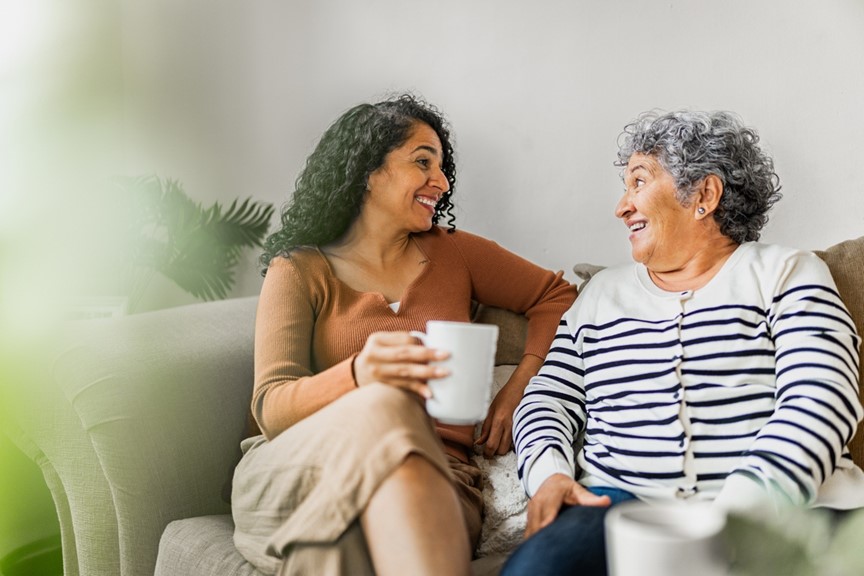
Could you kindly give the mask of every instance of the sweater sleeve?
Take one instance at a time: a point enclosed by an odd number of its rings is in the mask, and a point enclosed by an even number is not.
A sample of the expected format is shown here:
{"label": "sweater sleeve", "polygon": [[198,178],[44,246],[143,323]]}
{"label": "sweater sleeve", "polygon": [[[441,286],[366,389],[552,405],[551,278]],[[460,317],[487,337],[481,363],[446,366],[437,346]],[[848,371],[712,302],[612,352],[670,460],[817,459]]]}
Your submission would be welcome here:
{"label": "sweater sleeve", "polygon": [[[811,504],[816,497],[819,486],[834,472],[842,458],[848,458],[844,448],[851,439],[862,416],[858,393],[857,367],[860,341],[851,318],[837,291],[827,267],[811,253],[801,253],[787,262],[768,313],[768,321],[775,344],[776,400],[774,412],[758,434],[733,474],[746,475],[771,490],[777,490],[797,504]],[[720,497],[731,484],[728,478]]]}
{"label": "sweater sleeve", "polygon": [[254,356],[255,373],[252,412],[262,432],[271,439],[292,425],[318,410],[356,387],[352,372],[354,355],[315,375],[312,366],[312,338],[315,313],[308,289],[302,281],[299,272],[290,258],[277,257],[272,261],[262,286],[256,317]]}
{"label": "sweater sleeve", "polygon": [[575,462],[574,443],[586,424],[584,370],[582,355],[565,317],[561,321],[543,366],[537,376],[531,379],[514,414],[514,440],[517,456],[517,472],[528,495],[533,497],[538,487],[552,474],[561,473],[574,477],[576,467]]}
{"label": "sweater sleeve", "polygon": [[562,315],[573,303],[577,295],[576,287],[565,280],[562,271],[554,272],[543,268],[505,249],[496,243],[478,236],[460,231],[452,236],[471,277],[473,298],[482,304],[506,309],[525,315],[528,320],[525,354],[545,358]]}

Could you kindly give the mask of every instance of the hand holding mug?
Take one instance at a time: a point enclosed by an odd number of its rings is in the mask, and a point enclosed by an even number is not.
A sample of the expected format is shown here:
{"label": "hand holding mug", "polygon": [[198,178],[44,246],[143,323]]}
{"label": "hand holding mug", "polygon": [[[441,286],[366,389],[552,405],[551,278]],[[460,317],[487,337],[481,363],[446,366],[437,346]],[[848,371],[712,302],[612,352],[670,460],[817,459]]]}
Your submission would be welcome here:
{"label": "hand holding mug", "polygon": [[446,351],[430,348],[417,343],[417,339],[408,332],[377,332],[370,335],[361,351],[353,361],[353,371],[358,387],[374,383],[379,383],[405,389],[427,399],[432,395],[427,384],[429,380],[449,376],[449,370],[445,367],[429,363],[445,360],[451,355]]}

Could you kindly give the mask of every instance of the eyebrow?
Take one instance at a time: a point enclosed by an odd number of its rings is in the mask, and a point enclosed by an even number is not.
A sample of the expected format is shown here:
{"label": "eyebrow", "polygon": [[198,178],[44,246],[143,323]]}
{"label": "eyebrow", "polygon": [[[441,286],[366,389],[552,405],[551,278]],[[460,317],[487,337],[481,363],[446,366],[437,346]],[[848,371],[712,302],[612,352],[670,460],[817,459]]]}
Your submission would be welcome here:
{"label": "eyebrow", "polygon": [[420,145],[415,148],[412,152],[412,154],[418,151],[422,150],[427,151],[437,156],[439,152],[435,147],[427,145]]}

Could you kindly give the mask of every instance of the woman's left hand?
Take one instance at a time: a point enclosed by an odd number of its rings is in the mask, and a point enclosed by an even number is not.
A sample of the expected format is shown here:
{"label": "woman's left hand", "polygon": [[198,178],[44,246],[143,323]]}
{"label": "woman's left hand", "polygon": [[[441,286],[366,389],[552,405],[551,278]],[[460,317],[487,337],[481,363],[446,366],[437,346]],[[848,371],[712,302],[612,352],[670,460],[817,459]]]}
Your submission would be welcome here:
{"label": "woman's left hand", "polygon": [[530,378],[535,375],[542,365],[542,359],[531,355],[525,355],[522,360],[507,382],[498,393],[491,404],[486,418],[483,423],[480,435],[474,445],[484,445],[484,456],[488,457],[505,454],[513,448],[512,429],[513,415]]}

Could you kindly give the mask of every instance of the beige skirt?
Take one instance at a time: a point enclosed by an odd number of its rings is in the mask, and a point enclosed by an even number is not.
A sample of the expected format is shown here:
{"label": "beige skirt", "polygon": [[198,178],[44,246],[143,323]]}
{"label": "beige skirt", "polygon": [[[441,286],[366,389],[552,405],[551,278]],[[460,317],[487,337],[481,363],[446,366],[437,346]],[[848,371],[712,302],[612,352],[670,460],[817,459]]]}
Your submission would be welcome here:
{"label": "beige skirt", "polygon": [[480,536],[482,508],[480,469],[447,456],[429,418],[420,402],[408,393],[384,385],[372,385],[353,391],[283,432],[271,441],[259,436],[245,440],[241,446],[244,454],[235,471],[232,494],[232,509],[235,525],[234,541],[237,548],[256,568],[268,574],[298,574],[312,568],[319,574],[373,574],[358,518],[381,482],[411,454],[421,455],[455,482],[473,546]]}

